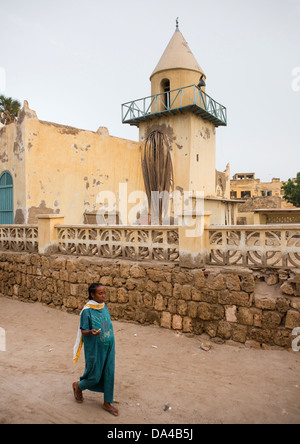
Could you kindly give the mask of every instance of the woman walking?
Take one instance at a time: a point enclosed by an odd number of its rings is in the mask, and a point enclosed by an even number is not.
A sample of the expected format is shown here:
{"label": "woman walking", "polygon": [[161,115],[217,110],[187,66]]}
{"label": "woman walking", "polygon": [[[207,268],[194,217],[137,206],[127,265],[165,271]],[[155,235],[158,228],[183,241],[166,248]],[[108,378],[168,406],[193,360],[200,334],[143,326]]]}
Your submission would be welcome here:
{"label": "woman walking", "polygon": [[100,283],[94,283],[89,288],[89,297],[90,301],[84,306],[80,316],[80,324],[76,342],[74,349],[74,362],[78,361],[82,344],[84,345],[85,363],[85,370],[79,381],[73,383],[73,388],[74,396],[77,402],[83,402],[83,391],[87,390],[104,393],[104,401],[103,408],[107,411],[115,416],[119,416],[119,410],[112,405],[114,400],[115,347],[114,333],[109,311],[105,303],[105,289]]}

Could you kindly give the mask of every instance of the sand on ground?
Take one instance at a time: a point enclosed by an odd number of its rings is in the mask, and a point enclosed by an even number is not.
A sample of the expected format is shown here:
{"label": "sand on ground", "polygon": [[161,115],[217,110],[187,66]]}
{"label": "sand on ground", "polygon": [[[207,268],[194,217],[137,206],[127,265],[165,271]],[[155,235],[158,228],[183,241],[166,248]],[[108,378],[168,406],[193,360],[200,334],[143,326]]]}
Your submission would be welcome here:
{"label": "sand on ground", "polygon": [[[79,404],[73,399],[72,384],[84,372],[84,352],[76,365],[72,360],[72,351],[77,332],[79,319],[78,315],[62,312],[38,303],[25,303],[0,296],[0,327],[6,331],[6,351],[0,351],[0,423],[19,424],[23,423],[38,424],[50,423],[148,424],[259,423],[300,423],[300,392],[299,353],[276,350],[259,350],[233,346],[212,344],[211,351],[200,350],[201,337],[191,337],[154,326],[146,326],[117,321],[113,321],[116,343],[115,399],[119,402],[120,415],[117,419],[102,409],[103,395],[84,391],[85,403]],[[166,410],[167,403],[171,408]]]}

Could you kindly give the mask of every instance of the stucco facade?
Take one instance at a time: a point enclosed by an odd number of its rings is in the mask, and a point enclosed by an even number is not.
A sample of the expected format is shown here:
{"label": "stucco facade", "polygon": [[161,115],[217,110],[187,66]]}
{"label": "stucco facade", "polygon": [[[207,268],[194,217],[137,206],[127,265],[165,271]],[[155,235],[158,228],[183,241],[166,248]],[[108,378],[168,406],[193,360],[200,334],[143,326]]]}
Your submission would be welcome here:
{"label": "stucco facade", "polygon": [[[140,163],[140,143],[110,136],[106,128],[99,128],[98,132],[87,131],[49,122],[40,121],[35,112],[30,110],[26,102],[17,122],[2,128],[0,132],[0,151],[1,165],[0,174],[4,171],[8,171],[12,174],[14,182],[14,223],[21,224],[26,223],[30,224],[36,223],[38,214],[64,214],[66,223],[79,224],[84,222],[84,213],[95,211],[100,204],[97,200],[98,193],[102,191],[112,191],[117,197],[119,190],[119,183],[127,183],[128,195],[132,190],[144,188]],[[137,168],[132,168],[133,163]]]}

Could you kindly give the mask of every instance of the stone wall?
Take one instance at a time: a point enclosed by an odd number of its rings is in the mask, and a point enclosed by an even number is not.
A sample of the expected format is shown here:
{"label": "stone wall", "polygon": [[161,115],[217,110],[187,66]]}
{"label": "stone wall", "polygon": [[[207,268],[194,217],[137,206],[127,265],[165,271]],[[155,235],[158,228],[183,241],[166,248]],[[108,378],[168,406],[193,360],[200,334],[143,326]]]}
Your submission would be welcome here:
{"label": "stone wall", "polygon": [[107,303],[113,319],[125,320],[145,324],[154,324],[166,328],[198,335],[205,333],[215,342],[245,343],[250,346],[259,347],[275,346],[289,348],[293,339],[292,330],[300,325],[300,270],[252,270],[235,267],[217,267],[189,270],[174,264],[140,263],[83,257],[79,258],[67,256],[49,256],[36,254],[0,252],[0,295],[28,302],[40,302],[58,309],[78,313],[87,301],[88,285],[94,282],[99,282],[106,286]]}

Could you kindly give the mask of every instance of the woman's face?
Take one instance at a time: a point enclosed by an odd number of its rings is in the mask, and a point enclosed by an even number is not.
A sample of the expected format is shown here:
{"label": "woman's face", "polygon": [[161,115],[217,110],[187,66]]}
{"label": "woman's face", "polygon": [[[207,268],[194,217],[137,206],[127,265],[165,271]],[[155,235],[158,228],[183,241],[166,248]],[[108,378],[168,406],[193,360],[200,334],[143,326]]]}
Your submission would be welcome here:
{"label": "woman's face", "polygon": [[102,286],[100,286],[96,288],[94,294],[92,296],[94,301],[98,302],[99,303],[103,303],[105,300],[105,288]]}

